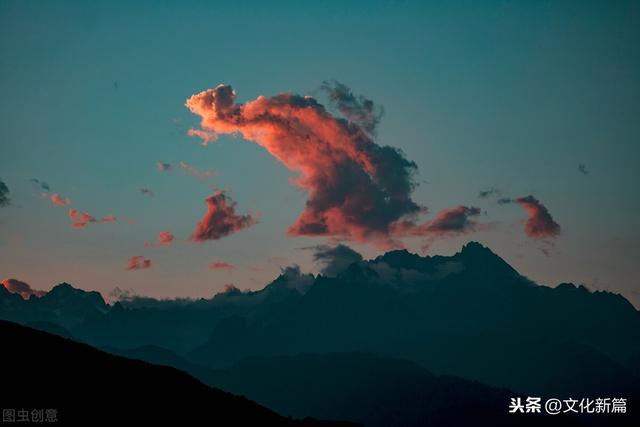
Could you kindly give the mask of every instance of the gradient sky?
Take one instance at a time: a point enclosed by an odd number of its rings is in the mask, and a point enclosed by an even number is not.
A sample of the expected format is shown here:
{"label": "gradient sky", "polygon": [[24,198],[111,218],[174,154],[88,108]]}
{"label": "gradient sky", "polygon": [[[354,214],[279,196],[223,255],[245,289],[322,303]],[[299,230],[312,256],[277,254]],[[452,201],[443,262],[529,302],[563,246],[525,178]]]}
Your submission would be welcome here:
{"label": "gradient sky", "polygon": [[[420,167],[412,200],[429,207],[431,214],[456,205],[479,206],[484,212],[478,220],[491,226],[477,232],[435,241],[428,250],[432,254],[453,254],[469,239],[485,243],[523,274],[542,284],[583,283],[592,289],[619,292],[640,307],[639,233],[638,160],[640,153],[640,2],[537,1],[401,2],[42,2],[1,0],[0,5],[0,148],[0,178],[10,188],[12,205],[0,208],[0,277],[13,277],[45,291],[61,281],[107,294],[116,287],[155,297],[209,297],[230,282],[242,289],[259,288],[278,274],[280,267],[297,262],[304,271],[316,271],[309,246],[327,243],[327,238],[289,237],[286,230],[303,210],[306,194],[288,183],[293,174],[258,145],[227,134],[205,147],[185,133],[200,122],[184,105],[189,96],[222,83],[234,86],[239,102],[286,92],[317,96],[323,80],[336,79],[385,108],[376,141],[399,148]],[[240,211],[259,215],[259,224],[219,240],[197,243],[188,241],[214,189],[228,190]],[[526,237],[523,223],[527,216],[518,205],[499,206],[494,198],[479,199],[478,191],[496,187],[507,197],[533,195],[543,203],[563,229],[552,245]],[[116,223],[70,227],[69,207],[101,217],[116,215]],[[201,170],[213,169],[216,175],[202,180],[178,170],[160,173],[157,161],[175,164],[182,161]],[[53,192],[69,198],[72,206],[54,206],[31,179],[46,181]],[[172,231],[177,241],[166,247],[147,247],[163,229]],[[152,268],[126,271],[129,258],[136,254],[152,260]],[[381,253],[381,248],[365,243],[350,244],[369,258]],[[213,260],[233,264],[237,269],[210,270],[207,266]],[[419,253],[423,238],[405,239],[406,248]],[[140,187],[154,191],[155,198],[141,193]],[[589,175],[579,172],[578,164],[585,164]]]}

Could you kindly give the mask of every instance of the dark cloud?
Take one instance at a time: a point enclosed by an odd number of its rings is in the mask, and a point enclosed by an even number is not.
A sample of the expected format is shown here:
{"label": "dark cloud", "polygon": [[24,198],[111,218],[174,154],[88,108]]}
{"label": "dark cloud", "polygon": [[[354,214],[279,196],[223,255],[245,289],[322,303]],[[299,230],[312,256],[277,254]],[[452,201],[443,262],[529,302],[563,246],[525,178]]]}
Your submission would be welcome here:
{"label": "dark cloud", "polygon": [[525,197],[521,197],[514,200],[517,203],[527,212],[528,218],[525,225],[525,231],[528,236],[534,238],[547,238],[557,236],[560,232],[560,228],[559,224],[555,222],[551,215],[545,206],[535,198],[530,195]]}
{"label": "dark cloud", "polygon": [[1,180],[0,181],[0,206],[8,206],[11,202],[9,197],[10,191],[7,185]]}
{"label": "dark cloud", "polygon": [[444,209],[437,214],[435,218],[418,225],[411,223],[401,223],[397,225],[397,233],[402,235],[419,236],[423,236],[433,238],[463,234],[475,231],[479,224],[472,218],[480,215],[481,211],[479,207],[471,207],[460,205],[455,207]]}
{"label": "dark cloud", "polygon": [[478,195],[479,198],[486,198],[495,196],[499,196],[501,195],[501,191],[500,190],[493,187],[491,187],[485,190],[481,190]]}
{"label": "dark cloud", "polygon": [[445,209],[439,212],[434,220],[428,223],[426,228],[427,234],[443,235],[444,234],[459,234],[474,231],[477,224],[471,218],[480,215],[481,211],[478,207],[469,207],[460,205],[456,207]]}
{"label": "dark cloud", "polygon": [[167,172],[172,170],[173,166],[169,163],[166,163],[158,161],[157,163],[157,167],[159,171],[163,172]]}
{"label": "dark cloud", "polygon": [[193,241],[202,242],[208,240],[216,240],[244,229],[253,226],[257,221],[254,217],[248,214],[244,215],[237,214],[235,209],[236,203],[223,191],[218,191],[206,199],[207,207],[207,212],[197,225],[196,229],[191,237]]}
{"label": "dark cloud", "polygon": [[339,244],[333,247],[326,245],[320,245],[310,248],[314,250],[313,257],[314,262],[319,263],[322,267],[321,273],[327,276],[335,276],[349,267],[352,263],[362,261],[363,259],[362,255],[344,244]]}
{"label": "dark cloud", "polygon": [[26,283],[16,279],[11,278],[3,279],[1,283],[9,292],[19,294],[24,300],[29,299],[33,295],[37,297],[41,297],[47,293],[45,291],[37,290],[32,289],[30,285]]}
{"label": "dark cloud", "polygon": [[321,87],[327,94],[330,101],[346,119],[355,124],[368,133],[373,134],[383,115],[383,108],[375,106],[373,101],[362,96],[355,96],[347,86],[337,81],[325,81]]}
{"label": "dark cloud", "polygon": [[505,197],[498,199],[497,202],[499,205],[503,205],[512,203],[512,199],[509,197]]}
{"label": "dark cloud", "polygon": [[391,242],[394,223],[402,219],[406,224],[414,216],[422,212],[422,208],[411,199],[411,193],[415,186],[413,176],[417,168],[415,163],[406,159],[402,152],[392,147],[377,145],[369,131],[376,125],[379,115],[375,107],[363,98],[356,98],[341,87],[333,86],[333,97],[344,118],[334,117],[312,97],[286,93],[270,97],[261,96],[244,104],[235,104],[235,93],[230,86],[220,85],[215,88],[193,95],[186,103],[187,107],[202,118],[202,128],[217,134],[239,134],[247,140],[254,141],[287,167],[299,174],[294,184],[308,192],[308,198],[304,210],[288,231],[291,236],[334,236],[361,241]]}
{"label": "dark cloud", "polygon": [[178,307],[182,307],[196,303],[197,300],[190,298],[182,298],[160,299],[136,294],[132,289],[127,289],[123,290],[117,287],[109,293],[110,300],[119,302],[123,306],[129,308],[145,308],[168,309]]}
{"label": "dark cloud", "polygon": [[50,191],[50,187],[49,184],[36,178],[32,178],[31,181],[35,184],[39,186],[42,191],[48,192]]}
{"label": "dark cloud", "polygon": [[587,168],[585,164],[579,164],[578,167],[578,171],[584,175],[589,175],[590,173],[590,172]]}
{"label": "dark cloud", "polygon": [[139,191],[143,194],[151,197],[155,197],[155,193],[151,190],[147,188],[140,188]]}

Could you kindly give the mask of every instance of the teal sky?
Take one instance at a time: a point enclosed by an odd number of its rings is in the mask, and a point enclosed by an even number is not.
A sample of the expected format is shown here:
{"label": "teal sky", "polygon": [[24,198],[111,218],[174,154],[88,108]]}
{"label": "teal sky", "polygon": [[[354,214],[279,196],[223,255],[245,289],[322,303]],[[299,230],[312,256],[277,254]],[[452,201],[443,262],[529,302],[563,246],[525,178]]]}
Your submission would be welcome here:
{"label": "teal sky", "polygon": [[[376,141],[402,149],[420,167],[413,199],[434,212],[460,204],[478,206],[487,212],[479,220],[492,225],[487,230],[434,242],[429,252],[449,255],[470,239],[486,244],[530,279],[553,286],[565,280],[620,293],[640,307],[639,230],[638,164],[640,146],[640,2],[574,1],[364,2],[45,2],[0,0],[0,179],[10,187],[12,204],[0,209],[0,277],[14,277],[44,291],[63,281],[107,294],[116,287],[155,297],[211,296],[229,282],[243,288],[260,288],[279,272],[279,267],[297,262],[304,270],[316,272],[308,246],[327,242],[326,238],[288,237],[286,231],[303,209],[306,195],[288,183],[293,174],[258,145],[227,135],[206,147],[185,132],[200,121],[183,106],[189,96],[222,83],[233,85],[240,102],[288,91],[315,95],[324,80],[336,79],[385,108]],[[187,241],[206,209],[204,200],[216,188],[229,190],[240,212],[259,212],[259,224],[220,240],[198,244]],[[523,231],[524,212],[516,205],[498,206],[495,199],[479,199],[478,191],[496,186],[507,196],[535,195],[563,228],[552,247],[528,238]],[[58,207],[42,197],[32,178],[47,182],[53,191],[71,199],[73,208],[101,217],[113,214],[119,219],[114,224],[91,224],[84,229],[71,228],[67,207]],[[216,176],[202,180],[179,171],[160,173],[155,164],[159,161],[216,170]],[[167,247],[144,247],[163,230],[172,230],[178,241]],[[152,259],[153,268],[126,272],[127,259],[136,254]],[[206,265],[213,260],[235,264],[236,271],[209,270]],[[367,257],[381,253],[374,245],[352,244]],[[420,239],[405,240],[409,250],[420,251]],[[152,189],[156,197],[141,195],[139,188]],[[586,165],[589,175],[578,172],[579,163]]]}

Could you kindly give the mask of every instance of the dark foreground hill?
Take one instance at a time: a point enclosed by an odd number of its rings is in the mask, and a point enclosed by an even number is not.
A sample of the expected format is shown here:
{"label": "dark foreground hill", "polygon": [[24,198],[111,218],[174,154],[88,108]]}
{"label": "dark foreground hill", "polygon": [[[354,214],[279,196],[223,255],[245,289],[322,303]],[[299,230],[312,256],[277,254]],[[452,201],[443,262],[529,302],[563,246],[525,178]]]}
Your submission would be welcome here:
{"label": "dark foreground hill", "polygon": [[174,368],[154,365],[138,360],[132,360],[102,352],[87,345],[9,322],[0,321],[0,338],[2,342],[2,409],[28,410],[55,409],[58,423],[80,425],[275,425],[310,425],[323,424],[312,420],[296,421],[281,416],[246,399],[207,386],[185,373]]}

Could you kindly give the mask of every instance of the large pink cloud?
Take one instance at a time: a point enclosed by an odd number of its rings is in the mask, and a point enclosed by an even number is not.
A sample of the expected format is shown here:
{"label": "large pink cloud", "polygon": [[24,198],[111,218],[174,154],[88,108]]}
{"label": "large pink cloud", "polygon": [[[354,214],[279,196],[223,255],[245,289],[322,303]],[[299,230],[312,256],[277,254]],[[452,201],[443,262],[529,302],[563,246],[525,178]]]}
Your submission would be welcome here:
{"label": "large pink cloud", "polygon": [[517,203],[526,211],[528,218],[525,224],[525,231],[527,236],[538,239],[555,237],[559,234],[561,230],[560,226],[553,218],[546,207],[538,200],[534,197],[530,195],[525,197],[521,197],[514,200]]}
{"label": "large pink cloud", "polygon": [[236,213],[236,203],[223,191],[218,191],[206,199],[207,207],[207,212],[198,223],[194,232],[191,237],[193,241],[202,242],[208,240],[216,240],[249,227],[255,224],[257,220],[250,214],[243,215]]}
{"label": "large pink cloud", "polygon": [[308,199],[303,211],[289,229],[289,234],[296,236],[328,236],[358,240],[391,240],[395,222],[402,220],[407,224],[423,209],[411,199],[411,193],[414,187],[413,175],[417,165],[405,158],[402,152],[389,146],[377,145],[372,136],[379,117],[378,110],[366,99],[352,96],[343,86],[325,87],[332,102],[345,117],[334,117],[313,97],[284,93],[271,97],[260,96],[254,100],[241,104],[236,103],[236,94],[230,86],[220,85],[215,88],[194,95],[186,101],[187,108],[200,117],[203,130],[215,134],[239,134],[245,139],[257,143],[288,168],[298,174],[294,184],[308,192]]}
{"label": "large pink cloud", "polygon": [[30,285],[26,283],[16,279],[11,278],[3,279],[1,283],[9,292],[19,294],[24,300],[29,299],[33,295],[40,297],[46,294],[46,291],[36,290],[32,289]]}

